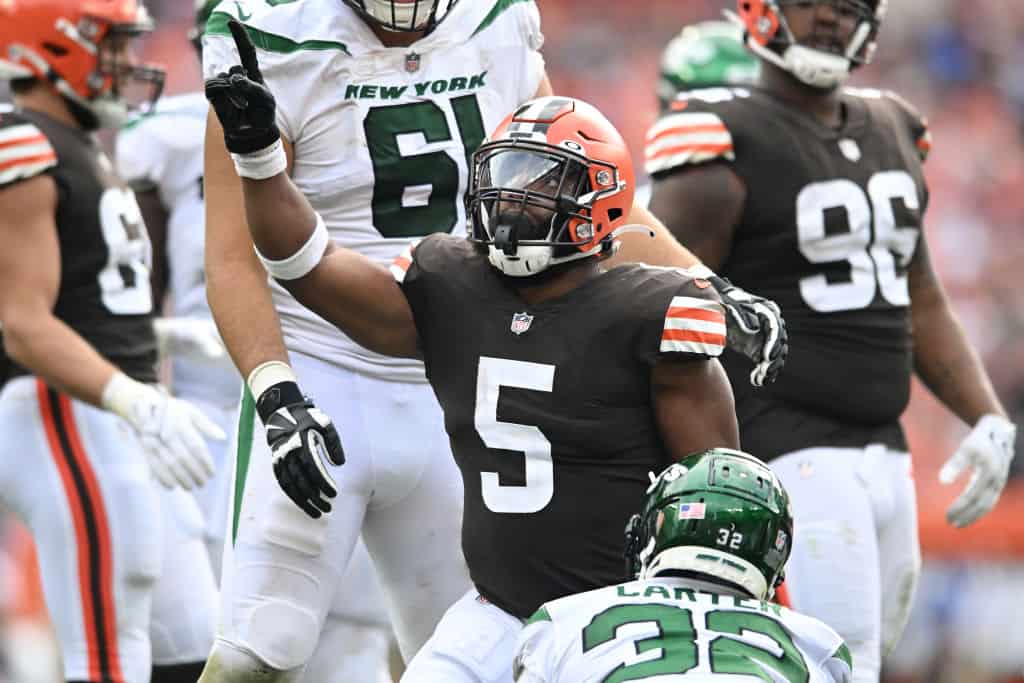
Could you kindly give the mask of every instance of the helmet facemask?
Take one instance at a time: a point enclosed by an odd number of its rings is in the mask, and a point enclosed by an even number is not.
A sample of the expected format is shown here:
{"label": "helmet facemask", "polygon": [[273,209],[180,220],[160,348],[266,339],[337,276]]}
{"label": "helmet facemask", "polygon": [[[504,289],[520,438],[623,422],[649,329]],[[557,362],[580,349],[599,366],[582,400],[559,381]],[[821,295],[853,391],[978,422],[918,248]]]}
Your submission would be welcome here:
{"label": "helmet facemask", "polygon": [[431,30],[447,16],[459,0],[344,0],[344,2],[358,12],[364,19],[385,30],[393,32],[414,32]]}
{"label": "helmet facemask", "polygon": [[[814,88],[830,90],[840,86],[853,70],[872,61],[876,47],[877,34],[885,12],[887,0],[755,0],[740,0],[740,13],[747,27],[747,44],[754,53],[790,73],[799,81]],[[803,8],[813,5],[813,31],[798,40],[783,10],[791,6]],[[821,20],[821,12],[831,12],[830,21]]]}
{"label": "helmet facemask", "polygon": [[544,143],[525,141],[500,141],[483,145],[474,156],[473,175],[467,201],[472,241],[488,247],[490,263],[505,274],[514,277],[535,276],[552,266],[595,255],[605,249],[604,241],[593,244],[594,232],[591,220],[591,204],[603,192],[591,192],[590,173],[600,173],[614,179],[615,167],[590,160],[569,150]]}
{"label": "helmet facemask", "polygon": [[145,114],[151,110],[162,93],[165,77],[163,69],[150,65],[139,65],[129,57],[130,43],[149,29],[133,25],[111,27],[98,46],[97,70],[89,77],[90,88],[97,93],[84,104],[95,114],[101,128],[122,126],[132,114]]}

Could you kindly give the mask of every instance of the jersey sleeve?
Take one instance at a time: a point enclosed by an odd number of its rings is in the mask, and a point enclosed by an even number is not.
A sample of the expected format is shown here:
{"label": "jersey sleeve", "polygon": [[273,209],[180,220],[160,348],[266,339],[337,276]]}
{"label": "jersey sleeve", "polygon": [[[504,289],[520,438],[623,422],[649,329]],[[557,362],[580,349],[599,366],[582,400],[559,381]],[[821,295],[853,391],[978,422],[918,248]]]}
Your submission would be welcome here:
{"label": "jersey sleeve", "polygon": [[841,642],[840,644],[824,664],[823,668],[827,671],[831,678],[835,683],[849,683],[853,680],[852,675],[853,666],[851,654],[845,642]]}
{"label": "jersey sleeve", "polygon": [[546,72],[545,61],[540,51],[544,42],[544,38],[541,28],[539,9],[534,1],[525,3],[520,12],[521,20],[520,22],[524,40],[528,49],[526,72],[521,82],[521,93],[520,102],[525,101],[534,97]]}
{"label": "jersey sleeve", "polygon": [[166,154],[161,148],[159,135],[147,133],[148,117],[144,117],[130,123],[120,130],[117,136],[115,146],[115,159],[118,175],[136,190],[148,190],[158,186],[165,173]]}
{"label": "jersey sleeve", "polygon": [[720,356],[726,347],[726,320],[725,311],[715,290],[706,280],[694,277],[682,269],[675,269],[662,274],[649,288],[642,307],[644,318],[638,340],[637,355],[644,364],[653,365],[663,359],[706,359]]}
{"label": "jersey sleeve", "polygon": [[681,101],[686,106],[682,109],[668,114],[653,125],[646,134],[644,152],[646,172],[653,175],[719,160],[731,162],[735,160],[733,136],[723,119],[714,111],[702,110]]}
{"label": "jersey sleeve", "polygon": [[547,609],[543,605],[528,621],[519,636],[513,663],[513,676],[515,683],[546,683],[553,680],[554,666],[557,659],[555,628]]}
{"label": "jersey sleeve", "polygon": [[886,91],[882,94],[897,105],[906,123],[908,131],[915,144],[922,161],[926,161],[932,149],[932,137],[927,118],[920,113],[917,108],[901,96],[891,91]]}
{"label": "jersey sleeve", "polygon": [[5,113],[0,116],[0,188],[35,177],[58,165],[57,153],[43,132],[36,126],[12,113]]}

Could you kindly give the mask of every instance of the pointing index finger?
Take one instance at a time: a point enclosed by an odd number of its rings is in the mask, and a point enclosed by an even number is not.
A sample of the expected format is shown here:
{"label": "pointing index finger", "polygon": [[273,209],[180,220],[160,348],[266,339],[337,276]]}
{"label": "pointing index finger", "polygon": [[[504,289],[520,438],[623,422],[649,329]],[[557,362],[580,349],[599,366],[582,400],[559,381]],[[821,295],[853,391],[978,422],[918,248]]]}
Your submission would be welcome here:
{"label": "pointing index finger", "polygon": [[228,27],[232,35],[238,51],[241,64],[250,80],[260,83],[264,82],[259,66],[255,48],[244,26],[233,18],[228,20]]}

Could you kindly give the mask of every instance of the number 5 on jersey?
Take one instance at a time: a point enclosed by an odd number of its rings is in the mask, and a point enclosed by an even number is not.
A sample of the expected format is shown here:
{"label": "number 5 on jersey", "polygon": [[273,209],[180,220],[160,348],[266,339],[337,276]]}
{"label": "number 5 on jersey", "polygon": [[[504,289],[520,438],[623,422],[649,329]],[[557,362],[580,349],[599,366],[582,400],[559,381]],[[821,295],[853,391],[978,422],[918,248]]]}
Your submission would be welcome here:
{"label": "number 5 on jersey", "polygon": [[532,513],[540,511],[550,502],[554,491],[551,443],[536,426],[499,422],[496,417],[501,386],[548,392],[552,391],[555,367],[551,365],[503,359],[483,356],[479,359],[474,423],[477,431],[487,448],[521,452],[525,458],[525,485],[502,485],[496,472],[481,472],[481,489],[483,501],[487,508],[496,513]]}

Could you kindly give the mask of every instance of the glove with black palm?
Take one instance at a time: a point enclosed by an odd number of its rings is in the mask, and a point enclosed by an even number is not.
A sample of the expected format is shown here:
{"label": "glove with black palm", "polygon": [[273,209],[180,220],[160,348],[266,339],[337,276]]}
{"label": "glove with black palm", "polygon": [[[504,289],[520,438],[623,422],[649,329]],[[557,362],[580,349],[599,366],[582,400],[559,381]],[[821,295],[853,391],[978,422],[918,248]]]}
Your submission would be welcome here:
{"label": "glove with black palm", "polygon": [[727,343],[728,347],[750,359],[755,366],[750,375],[750,383],[757,387],[774,382],[785,364],[789,352],[786,327],[779,308],[773,301],[750,293],[734,285],[728,279],[712,274],[706,277],[718,293],[727,313]]}
{"label": "glove with black palm", "polygon": [[[311,399],[303,396],[292,375],[262,390],[256,401],[256,408],[265,428],[267,441],[272,451],[272,465],[275,476],[282,490],[292,501],[312,518],[318,518],[332,509],[329,500],[337,495],[337,487],[328,470],[328,463],[337,466],[344,464],[345,456],[339,436],[329,417],[315,406]],[[257,368],[250,377],[249,387],[259,386],[259,381],[252,380],[259,373],[292,373],[283,363],[271,362]]]}
{"label": "glove with black palm", "polygon": [[284,153],[280,141],[280,132],[276,123],[276,100],[266,85],[258,63],[255,48],[243,25],[231,18],[228,23],[239,54],[240,64],[205,81],[205,96],[211,104],[223,129],[226,149],[232,153],[240,176],[259,179],[275,175],[283,170]]}

